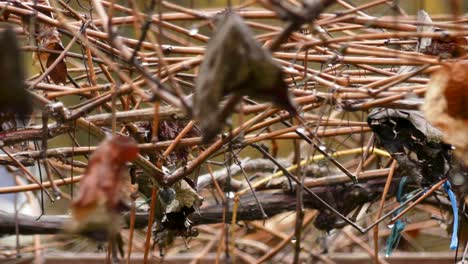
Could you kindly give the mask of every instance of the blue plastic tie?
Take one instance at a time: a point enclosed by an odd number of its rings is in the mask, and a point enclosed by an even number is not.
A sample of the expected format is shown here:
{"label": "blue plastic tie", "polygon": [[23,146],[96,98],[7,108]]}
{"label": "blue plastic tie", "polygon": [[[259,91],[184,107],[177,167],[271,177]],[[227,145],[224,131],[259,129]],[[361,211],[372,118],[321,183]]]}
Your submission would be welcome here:
{"label": "blue plastic tie", "polygon": [[449,197],[451,204],[453,212],[453,227],[451,240],[450,247],[451,250],[456,250],[458,245],[458,226],[459,222],[458,217],[458,207],[456,197],[451,188],[449,181],[446,181],[443,186]]}
{"label": "blue plastic tie", "polygon": [[[405,229],[406,225],[404,221],[400,220],[397,220],[392,228],[391,232],[387,239],[386,244],[386,256],[390,256],[391,255],[393,250],[398,244],[400,240],[401,236],[401,232]],[[397,201],[400,203],[405,202],[403,201],[407,199],[403,196],[404,187],[406,184],[408,177],[405,176],[400,180],[396,196]],[[399,213],[403,209],[400,209],[395,212],[395,215]]]}
{"label": "blue plastic tie", "polygon": [[406,225],[406,223],[405,222],[401,220],[397,220],[392,228],[391,232],[386,242],[386,256],[391,256],[393,250],[398,244],[400,240],[401,236],[401,232],[405,229]]}
{"label": "blue plastic tie", "polygon": [[398,188],[396,197],[397,201],[401,203],[402,202],[404,186],[405,186],[408,178],[406,175],[405,177],[403,177],[400,181]]}

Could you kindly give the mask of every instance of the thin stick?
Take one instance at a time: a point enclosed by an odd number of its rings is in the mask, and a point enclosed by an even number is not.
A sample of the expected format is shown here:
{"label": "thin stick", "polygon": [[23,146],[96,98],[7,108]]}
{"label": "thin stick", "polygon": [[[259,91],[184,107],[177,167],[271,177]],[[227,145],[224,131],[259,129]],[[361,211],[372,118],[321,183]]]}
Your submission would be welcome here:
{"label": "thin stick", "polygon": [[[384,188],[379,205],[378,212],[377,210],[376,220],[380,218],[383,211],[383,209],[388,191],[392,182],[393,177],[397,163],[397,161],[393,159],[392,165],[391,163],[390,169]],[[379,227],[377,224],[374,228],[374,259],[376,263],[380,263],[378,252],[379,254],[379,247],[378,243],[379,237]]]}
{"label": "thin stick", "polygon": [[185,137],[188,132],[190,132],[193,127],[195,123],[194,121],[190,121],[176,137],[171,144],[164,152],[162,155],[162,159],[165,160],[168,156],[177,146],[180,143],[181,139]]}
{"label": "thin stick", "polygon": [[359,175],[361,172],[366,159],[367,159],[370,150],[374,142],[375,138],[375,134],[372,134],[370,138],[363,154],[361,157],[361,159],[355,172],[356,177],[359,179]]}
{"label": "thin stick", "polygon": [[144,264],[148,263],[148,257],[151,246],[152,228],[154,220],[154,216],[156,208],[156,203],[158,191],[158,187],[157,186],[153,186],[152,190],[150,208],[149,215],[148,224],[146,232],[146,238],[145,242],[144,255],[143,262]]}
{"label": "thin stick", "polygon": [[130,264],[132,251],[133,249],[133,240],[135,225],[136,204],[135,202],[136,198],[136,194],[135,196],[133,192],[132,195],[132,201],[130,215],[129,234],[128,242],[127,257],[126,263],[129,264]]}

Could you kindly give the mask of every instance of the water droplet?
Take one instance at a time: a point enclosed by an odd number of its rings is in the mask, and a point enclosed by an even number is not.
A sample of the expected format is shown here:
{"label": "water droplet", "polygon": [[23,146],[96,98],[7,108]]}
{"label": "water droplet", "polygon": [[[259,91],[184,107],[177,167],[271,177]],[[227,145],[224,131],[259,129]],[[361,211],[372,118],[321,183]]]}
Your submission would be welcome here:
{"label": "water droplet", "polygon": [[294,236],[291,240],[291,243],[296,243],[297,241],[297,240]]}
{"label": "water droplet", "polygon": [[294,67],[290,66],[286,68],[286,71],[289,73],[297,73],[298,72]]}
{"label": "water droplet", "polygon": [[456,186],[460,186],[464,184],[465,182],[465,177],[463,175],[459,174],[456,174],[452,176],[451,183]]}
{"label": "water droplet", "polygon": [[189,35],[192,36],[196,35],[196,33],[197,35],[199,31],[198,28],[194,27],[196,28],[191,28],[189,31]]}
{"label": "water droplet", "polygon": [[56,201],[61,200],[62,196],[59,194],[55,196],[55,199]]}
{"label": "water droplet", "polygon": [[327,147],[325,145],[321,145],[320,144],[319,149],[323,151],[327,150]]}
{"label": "water droplet", "polygon": [[386,226],[390,229],[392,229],[394,226],[394,224],[389,224]]}
{"label": "water droplet", "polygon": [[235,193],[233,192],[229,192],[228,191],[227,196],[229,199],[233,199],[235,197]]}
{"label": "water droplet", "polygon": [[160,47],[164,50],[163,51],[167,52],[171,52],[173,50],[173,46],[169,45],[163,45]]}
{"label": "water droplet", "polygon": [[161,167],[163,168],[161,168],[163,172],[163,173],[168,174],[170,174],[172,172],[169,170],[170,169],[164,166]]}

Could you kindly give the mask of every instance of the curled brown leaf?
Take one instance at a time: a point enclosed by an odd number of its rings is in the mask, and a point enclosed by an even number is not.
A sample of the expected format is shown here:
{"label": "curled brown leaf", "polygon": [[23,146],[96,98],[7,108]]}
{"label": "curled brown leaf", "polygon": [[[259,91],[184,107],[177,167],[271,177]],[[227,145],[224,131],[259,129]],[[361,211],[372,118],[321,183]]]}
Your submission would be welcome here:
{"label": "curled brown leaf", "polygon": [[[228,12],[220,21],[213,36],[209,41],[196,83],[196,90],[194,96],[194,113],[203,134],[203,142],[210,142],[221,130],[225,118],[231,113],[239,99],[243,96],[248,96],[255,100],[269,102],[290,112],[295,113],[296,109],[289,96],[288,88],[283,79],[282,69],[274,60],[270,52],[262,47],[255,37],[253,33],[240,16],[233,12]],[[225,104],[223,110],[219,105],[225,95],[234,95],[230,98],[235,102],[229,102]]]}
{"label": "curled brown leaf", "polygon": [[443,64],[440,70],[432,74],[430,81],[427,88],[426,97],[423,109],[428,120],[443,131],[443,140],[451,144],[455,147],[455,154],[468,166],[468,73],[468,62],[454,62]]}
{"label": "curled brown leaf", "polygon": [[[40,28],[36,39],[39,47],[49,50],[58,51],[60,52],[64,50],[61,40],[61,36],[55,27],[53,27],[42,25]],[[49,67],[50,67],[59,56],[59,54],[54,53],[50,53],[46,51],[40,51],[42,52],[35,53],[33,58],[35,64],[39,66],[41,71],[45,71]],[[52,70],[49,75],[53,82],[57,84],[64,84],[67,79],[67,68],[66,64],[65,59],[61,59],[58,63]]]}
{"label": "curled brown leaf", "polygon": [[125,171],[125,163],[134,160],[137,156],[139,151],[137,146],[134,141],[130,138],[122,136],[115,136],[102,142],[90,158],[88,166],[83,177],[80,182],[80,188],[77,196],[72,205],[74,220],[81,220],[87,217],[100,206],[104,207],[107,211],[112,212],[117,210],[121,199],[121,195],[124,179],[123,174]]}

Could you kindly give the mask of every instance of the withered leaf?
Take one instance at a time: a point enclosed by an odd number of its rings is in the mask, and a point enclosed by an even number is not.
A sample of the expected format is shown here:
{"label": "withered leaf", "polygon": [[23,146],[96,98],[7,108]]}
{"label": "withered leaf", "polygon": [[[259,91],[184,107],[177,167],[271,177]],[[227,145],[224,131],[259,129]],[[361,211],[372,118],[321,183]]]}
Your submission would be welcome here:
{"label": "withered leaf", "polygon": [[10,12],[7,10],[4,11],[2,17],[3,15],[3,20],[6,21],[8,21],[9,15],[10,17]]}
{"label": "withered leaf", "polygon": [[397,172],[410,177],[414,182],[423,187],[431,186],[445,177],[448,173],[447,169],[450,165],[449,154],[449,145],[442,142],[442,132],[428,122],[420,111],[380,108],[375,108],[368,114],[368,122],[369,126],[375,134],[380,145],[389,152],[398,163],[398,170]]}
{"label": "withered leaf", "polygon": [[[67,67],[65,62],[62,58],[58,63],[52,70],[49,75],[53,82],[57,84],[64,83],[62,84],[66,83],[67,77]],[[47,59],[46,66],[46,68],[49,68],[55,61],[59,56],[59,54],[50,54]],[[55,50],[62,51],[63,47],[58,43],[53,43],[53,48],[51,49]]]}
{"label": "withered leaf", "polygon": [[3,122],[11,123],[15,122],[14,118],[16,114],[22,117],[30,113],[31,109],[30,99],[25,89],[24,78],[24,72],[21,55],[17,42],[16,35],[10,27],[2,27],[0,30],[0,117],[1,115],[0,122],[3,126]]}
{"label": "withered leaf", "polygon": [[193,207],[198,208],[201,204],[203,200],[203,197],[199,196],[195,190],[184,180],[174,183],[175,198],[171,202],[171,203],[166,206],[165,212],[168,213],[175,212],[179,212],[184,207],[192,208]]}
{"label": "withered leaf", "polygon": [[455,58],[460,57],[466,54],[466,50],[468,42],[466,38],[464,36],[460,37],[448,37],[444,39],[433,39],[430,45],[420,51],[423,53],[429,55],[433,55],[438,56],[442,58]]}
{"label": "withered leaf", "polygon": [[220,21],[214,34],[208,43],[204,58],[196,82],[196,89],[194,97],[194,113],[203,134],[204,143],[212,140],[221,129],[224,122],[222,112],[219,105],[225,95],[249,96],[253,99],[272,103],[291,112],[295,112],[295,108],[289,97],[287,86],[283,79],[281,67],[274,61],[270,53],[266,50],[256,41],[252,32],[244,22],[242,18],[233,12],[228,12]]}
{"label": "withered leaf", "polygon": [[[419,10],[417,16],[417,21],[420,22],[425,23],[417,27],[417,32],[426,33],[433,33],[435,29],[433,28],[435,27],[431,25],[433,21],[427,12],[423,10]],[[425,37],[421,37],[418,41],[418,43],[416,49],[417,52],[422,52],[420,51],[424,50],[430,46],[432,42],[432,38]]]}
{"label": "withered leaf", "polygon": [[442,65],[441,69],[433,73],[427,87],[425,102],[422,108],[425,113],[426,118],[432,123],[443,131],[443,140],[451,144],[456,147],[455,154],[468,166],[468,73],[468,62],[461,62],[446,63]]}
{"label": "withered leaf", "polygon": [[[467,44],[468,44],[467,40],[464,36],[452,37],[447,34],[447,37],[440,39],[433,39],[429,37],[423,37],[419,39],[416,51],[429,55],[433,55],[438,56],[442,58],[451,58],[463,56],[466,52]],[[426,33],[441,32],[443,30],[432,25],[433,22],[428,13],[423,10],[420,10],[417,17],[419,22],[421,22],[424,24],[417,26],[417,32]]]}
{"label": "withered leaf", "polygon": [[72,205],[74,219],[79,221],[88,218],[96,210],[102,208],[111,213],[117,210],[122,197],[121,195],[124,179],[123,174],[125,171],[125,163],[134,160],[137,156],[139,151],[137,146],[131,138],[120,136],[115,136],[102,142],[90,158],[88,166],[83,177],[80,182],[80,188],[77,196]]}
{"label": "withered leaf", "polygon": [[191,222],[189,219],[190,215],[197,210],[203,201],[203,197],[199,196],[186,180],[181,180],[174,184],[172,188],[167,188],[160,190],[159,196],[159,200],[163,213],[156,212],[156,218],[158,223],[154,234],[155,240],[159,245],[162,254],[163,247],[170,245],[173,241],[174,237],[179,236],[186,237],[197,236],[197,230],[192,228]]}
{"label": "withered leaf", "polygon": [[[37,37],[37,41],[40,47],[51,50],[58,51],[63,51],[64,49],[60,38],[60,34],[55,27],[53,27],[42,25],[39,32]],[[57,84],[64,84],[67,79],[67,68],[66,64],[65,59],[61,59],[58,63],[52,70],[49,75],[53,82]],[[41,71],[43,71],[50,67],[59,56],[59,54],[52,53],[46,52],[38,52],[38,54],[35,53],[33,58],[35,64],[39,64]]]}

